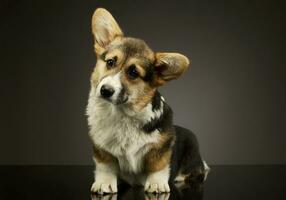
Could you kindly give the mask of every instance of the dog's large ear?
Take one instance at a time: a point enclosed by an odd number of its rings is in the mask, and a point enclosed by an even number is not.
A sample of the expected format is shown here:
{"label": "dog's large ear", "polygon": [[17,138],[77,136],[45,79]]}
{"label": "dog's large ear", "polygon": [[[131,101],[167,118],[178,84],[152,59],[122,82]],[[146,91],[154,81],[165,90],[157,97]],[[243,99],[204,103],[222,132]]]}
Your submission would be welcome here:
{"label": "dog's large ear", "polygon": [[155,64],[155,69],[157,73],[156,82],[158,86],[162,85],[166,82],[171,80],[176,79],[186,71],[189,66],[190,62],[188,58],[185,56],[181,54],[177,53],[156,53],[155,56],[156,59]]}
{"label": "dog's large ear", "polygon": [[123,36],[123,32],[121,30],[119,26],[113,17],[107,10],[102,8],[97,8],[99,9],[96,9],[92,17],[92,30],[95,40],[95,47],[96,53],[100,53],[104,50],[107,45],[117,37]]}

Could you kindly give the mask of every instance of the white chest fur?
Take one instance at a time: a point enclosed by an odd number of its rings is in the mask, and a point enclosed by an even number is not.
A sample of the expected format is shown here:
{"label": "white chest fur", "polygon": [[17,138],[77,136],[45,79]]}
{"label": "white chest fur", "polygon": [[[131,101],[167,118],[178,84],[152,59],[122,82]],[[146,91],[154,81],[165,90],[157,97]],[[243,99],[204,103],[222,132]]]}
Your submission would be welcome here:
{"label": "white chest fur", "polygon": [[[143,158],[149,147],[151,143],[157,142],[159,138],[159,133],[156,131],[150,134],[147,134],[141,131],[142,121],[145,121],[148,117],[145,112],[139,117],[132,117],[126,114],[119,107],[108,102],[98,98],[93,95],[93,88],[91,91],[87,108],[88,121],[90,128],[90,136],[95,144],[99,147],[110,153],[118,159],[119,166],[121,171],[132,173],[139,173],[142,169],[142,164]],[[143,119],[140,121],[140,117]]]}

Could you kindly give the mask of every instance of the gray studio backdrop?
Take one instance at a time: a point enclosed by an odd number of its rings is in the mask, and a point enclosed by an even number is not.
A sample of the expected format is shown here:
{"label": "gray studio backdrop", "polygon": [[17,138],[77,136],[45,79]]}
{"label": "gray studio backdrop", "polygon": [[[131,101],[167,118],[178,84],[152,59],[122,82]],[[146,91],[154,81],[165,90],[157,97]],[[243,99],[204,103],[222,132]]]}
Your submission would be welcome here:
{"label": "gray studio backdrop", "polygon": [[192,61],[191,69],[180,79],[162,87],[161,91],[175,112],[175,123],[191,129],[197,134],[203,156],[210,164],[286,164],[286,135],[285,58],[285,16],[282,1],[212,1],[138,1],[84,0],[75,2],[71,1],[8,1],[1,1],[0,20],[1,111],[0,144],[0,164],[92,164],[91,144],[89,140],[85,112],[89,88],[89,77],[96,60],[93,51],[93,40],[90,29],[90,18],[95,8],[99,6],[104,7],[111,11],[127,35],[142,38],[156,51],[176,51],[186,54]]}

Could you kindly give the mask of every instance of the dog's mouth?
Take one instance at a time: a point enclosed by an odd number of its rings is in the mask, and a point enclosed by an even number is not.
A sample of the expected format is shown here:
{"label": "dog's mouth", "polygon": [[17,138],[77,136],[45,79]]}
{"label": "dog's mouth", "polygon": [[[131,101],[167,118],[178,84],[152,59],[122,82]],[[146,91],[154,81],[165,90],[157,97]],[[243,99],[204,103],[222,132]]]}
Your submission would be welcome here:
{"label": "dog's mouth", "polygon": [[117,105],[121,105],[127,102],[128,101],[128,97],[129,95],[126,89],[124,88],[126,87],[123,87],[117,97],[115,103]]}
{"label": "dog's mouth", "polygon": [[103,100],[111,103],[115,105],[123,105],[124,104],[128,101],[128,97],[123,97],[125,98],[119,98],[115,100],[110,99],[102,98]]}
{"label": "dog's mouth", "polygon": [[120,95],[115,99],[109,98],[105,98],[101,97],[103,100],[112,104],[117,105],[117,106],[126,104],[128,101],[129,100],[128,95]]}
{"label": "dog's mouth", "polygon": [[125,104],[128,100],[128,96],[127,95],[121,98],[118,98],[115,103],[116,105],[120,105]]}

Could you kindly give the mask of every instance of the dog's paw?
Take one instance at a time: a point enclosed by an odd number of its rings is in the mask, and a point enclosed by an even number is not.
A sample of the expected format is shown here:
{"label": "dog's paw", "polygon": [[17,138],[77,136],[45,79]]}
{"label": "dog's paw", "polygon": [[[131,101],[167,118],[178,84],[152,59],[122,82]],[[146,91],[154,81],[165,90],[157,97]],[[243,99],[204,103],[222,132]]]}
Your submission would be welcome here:
{"label": "dog's paw", "polygon": [[169,187],[168,182],[150,181],[146,181],[145,186],[144,188],[145,192],[152,193],[159,193],[170,192],[170,188]]}
{"label": "dog's paw", "polygon": [[107,193],[117,193],[117,181],[115,180],[109,180],[101,181],[99,180],[94,182],[91,188],[91,192],[94,193],[102,194]]}

